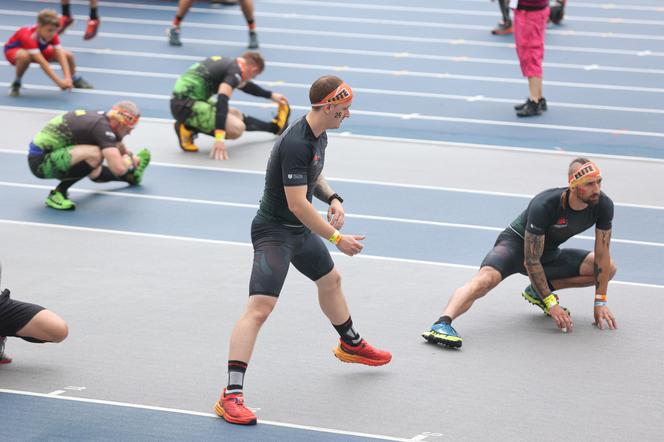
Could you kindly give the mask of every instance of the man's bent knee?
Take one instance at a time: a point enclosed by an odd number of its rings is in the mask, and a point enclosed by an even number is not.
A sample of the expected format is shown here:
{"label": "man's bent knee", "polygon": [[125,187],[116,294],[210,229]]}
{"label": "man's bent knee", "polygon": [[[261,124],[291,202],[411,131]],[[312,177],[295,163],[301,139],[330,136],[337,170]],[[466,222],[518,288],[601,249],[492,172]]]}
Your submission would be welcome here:
{"label": "man's bent knee", "polygon": [[322,277],[315,281],[317,287],[321,290],[333,290],[340,289],[341,285],[341,274],[337,270],[335,266],[331,271]]}
{"label": "man's bent knee", "polygon": [[481,268],[471,282],[475,286],[473,290],[477,293],[478,297],[483,296],[500,283],[502,279],[502,276],[499,271],[494,268],[489,266],[486,266]]}

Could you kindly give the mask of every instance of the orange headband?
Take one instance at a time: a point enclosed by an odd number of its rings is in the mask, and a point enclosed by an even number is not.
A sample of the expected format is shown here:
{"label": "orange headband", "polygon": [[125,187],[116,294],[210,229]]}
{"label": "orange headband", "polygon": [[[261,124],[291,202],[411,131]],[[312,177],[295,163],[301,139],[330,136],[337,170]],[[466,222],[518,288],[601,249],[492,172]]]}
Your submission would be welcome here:
{"label": "orange headband", "polygon": [[121,123],[126,126],[133,129],[137,124],[139,120],[140,116],[131,114],[128,111],[115,106],[113,106],[110,111],[110,115],[115,118]]}
{"label": "orange headband", "polygon": [[342,82],[339,86],[323,98],[320,102],[316,103],[311,103],[313,107],[321,106],[325,106],[329,104],[335,105],[344,104],[349,102],[353,100],[353,95],[352,90],[349,85],[344,82]]}
{"label": "orange headband", "polygon": [[587,162],[580,167],[576,172],[569,176],[569,186],[574,187],[578,186],[592,179],[596,178],[601,177],[601,173],[599,169],[595,163],[591,162]]}

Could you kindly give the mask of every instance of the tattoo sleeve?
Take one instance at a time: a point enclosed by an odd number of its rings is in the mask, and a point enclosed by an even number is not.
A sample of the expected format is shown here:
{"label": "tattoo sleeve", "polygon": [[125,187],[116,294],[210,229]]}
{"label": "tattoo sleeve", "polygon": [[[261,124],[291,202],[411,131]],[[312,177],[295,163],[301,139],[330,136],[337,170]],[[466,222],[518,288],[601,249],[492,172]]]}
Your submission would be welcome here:
{"label": "tattoo sleeve", "polygon": [[594,273],[596,293],[606,294],[610,274],[609,270],[611,261],[609,248],[612,231],[596,229],[595,250]]}
{"label": "tattoo sleeve", "polygon": [[543,267],[540,260],[544,249],[545,235],[536,235],[526,231],[525,233],[524,248],[525,266],[529,276],[532,285],[542,299],[548,296],[551,292]]}
{"label": "tattoo sleeve", "polygon": [[313,193],[316,198],[326,203],[328,202],[329,197],[333,195],[334,191],[328,183],[322,173],[318,178],[318,179],[314,188],[314,192]]}

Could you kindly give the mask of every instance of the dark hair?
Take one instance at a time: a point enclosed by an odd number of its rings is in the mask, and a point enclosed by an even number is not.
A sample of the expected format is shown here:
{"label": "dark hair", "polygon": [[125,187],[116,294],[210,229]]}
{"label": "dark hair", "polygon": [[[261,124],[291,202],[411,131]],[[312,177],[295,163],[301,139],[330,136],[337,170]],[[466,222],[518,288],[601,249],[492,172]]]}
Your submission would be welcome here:
{"label": "dark hair", "polygon": [[261,54],[257,52],[253,51],[247,51],[240,56],[255,66],[259,69],[259,72],[263,72],[265,65],[265,61]]}
{"label": "dark hair", "polygon": [[317,79],[311,86],[309,91],[309,95],[310,103],[313,104],[320,102],[324,98],[331,92],[335,90],[339,85],[343,83],[342,79],[338,77],[329,75],[331,76],[324,76]]}
{"label": "dark hair", "polygon": [[577,157],[571,161],[568,167],[568,176],[571,176],[573,172],[573,168],[575,164],[577,164],[582,165],[591,161],[590,159],[583,157]]}

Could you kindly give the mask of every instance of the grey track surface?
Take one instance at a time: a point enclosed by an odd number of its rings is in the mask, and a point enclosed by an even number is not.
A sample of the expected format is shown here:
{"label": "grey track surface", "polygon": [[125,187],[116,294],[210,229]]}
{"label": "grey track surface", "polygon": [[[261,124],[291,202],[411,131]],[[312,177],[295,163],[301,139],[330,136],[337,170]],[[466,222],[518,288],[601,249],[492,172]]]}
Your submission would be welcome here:
{"label": "grey track surface", "polygon": [[[519,295],[527,280],[519,275],[506,281],[454,324],[465,339],[462,351],[449,351],[426,344],[418,335],[434,321],[453,290],[474,274],[472,269],[336,256],[357,328],[370,342],[393,351],[394,362],[380,369],[342,364],[331,355],[336,335],[318,308],[313,284],[292,270],[276,310],[262,331],[246,380],[247,404],[260,409],[260,419],[409,438],[427,431],[443,433],[443,440],[659,440],[664,429],[661,374],[663,333],[657,314],[663,293],[661,288],[611,285],[611,305],[621,328],[612,333],[593,329],[591,301],[586,289],[565,291],[562,297],[575,316],[575,332],[563,336],[538,310],[525,303]],[[251,262],[251,247],[173,240],[0,223],[3,282],[18,299],[40,303],[62,315],[70,323],[71,335],[63,344],[37,346],[11,339],[7,347],[16,362],[0,369],[0,388],[47,393],[70,385],[87,387],[82,392],[68,391],[66,395],[208,412],[226,380],[225,366],[229,333],[245,302]],[[415,143],[378,141],[334,136],[329,143],[327,176],[532,194],[559,183],[571,155],[493,150]],[[231,147],[231,162],[214,163],[199,155],[179,154],[167,123],[145,120],[127,142],[132,148],[150,147],[157,162],[262,171],[271,137],[248,137]],[[642,190],[661,182],[664,163],[640,160],[598,159],[605,172],[605,190],[618,202],[664,206],[662,193]],[[0,115],[15,128],[4,137],[0,148],[24,151],[30,138],[50,115],[2,111]],[[538,170],[527,183],[521,179],[525,170]]]}

